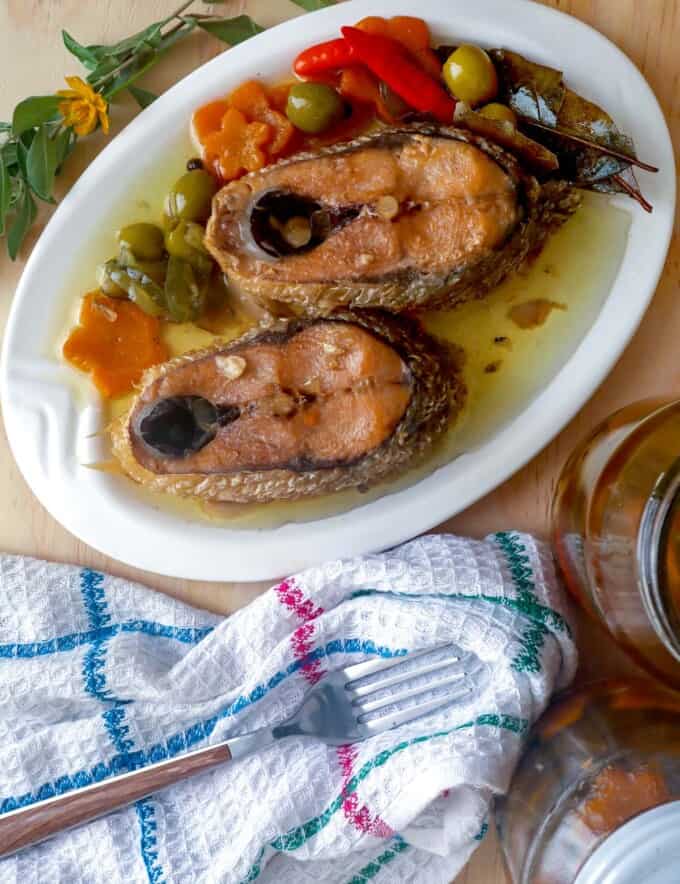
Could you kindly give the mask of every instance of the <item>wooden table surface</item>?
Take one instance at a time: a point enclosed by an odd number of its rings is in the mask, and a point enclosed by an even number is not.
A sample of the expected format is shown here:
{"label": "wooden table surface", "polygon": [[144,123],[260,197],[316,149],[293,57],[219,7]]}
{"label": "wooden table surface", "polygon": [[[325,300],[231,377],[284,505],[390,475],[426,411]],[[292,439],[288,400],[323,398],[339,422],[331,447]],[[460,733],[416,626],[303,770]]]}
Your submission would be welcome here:
{"label": "wooden table surface", "polygon": [[[601,389],[556,440],[518,474],[481,501],[440,528],[477,537],[499,529],[513,528],[547,536],[549,507],[558,470],[576,443],[603,417],[624,404],[646,396],[680,392],[680,360],[677,353],[680,336],[680,246],[676,232],[664,274],[654,300],[636,336]],[[85,43],[104,43],[121,38],[175,9],[179,0],[97,0],[88,4],[75,0],[4,0],[0,5],[0,119],[9,119],[15,102],[31,94],[44,94],[61,87],[63,75],[81,72],[61,44],[60,29],[64,27]],[[0,550],[90,566],[135,579],[200,606],[227,613],[251,600],[266,584],[220,584],[179,581],[136,570],[109,559],[76,540],[47,514],[26,486],[13,461],[3,432],[0,436]],[[652,85],[666,114],[676,144],[680,143],[680,1],[672,0],[544,0],[548,4],[579,17],[604,33],[630,56]],[[220,43],[201,33],[173,52],[144,80],[144,85],[159,91],[223,49]],[[506,881],[494,837],[488,837],[456,884],[501,884]],[[249,0],[217,6],[224,16],[246,11],[264,26],[270,26],[301,12],[287,0]],[[592,636],[592,628],[584,624],[581,632],[582,670],[603,672],[603,656],[609,670],[628,666],[613,651],[601,654],[602,638]],[[19,275],[39,227],[14,265],[0,251],[0,329],[4,325]],[[79,145],[59,186],[63,191],[106,141],[100,132]],[[131,102],[115,107],[112,130],[117,133],[136,112]]]}

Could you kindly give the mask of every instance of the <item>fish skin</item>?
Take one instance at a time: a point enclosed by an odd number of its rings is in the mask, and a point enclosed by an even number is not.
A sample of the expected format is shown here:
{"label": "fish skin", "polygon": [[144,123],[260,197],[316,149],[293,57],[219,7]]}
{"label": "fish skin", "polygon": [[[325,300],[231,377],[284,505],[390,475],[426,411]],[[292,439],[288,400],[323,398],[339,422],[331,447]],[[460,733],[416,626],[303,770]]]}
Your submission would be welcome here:
{"label": "fish skin", "polygon": [[155,491],[219,502],[260,503],[316,496],[350,488],[364,489],[402,473],[421,462],[461,411],[466,397],[466,389],[462,379],[462,355],[459,350],[428,335],[416,320],[391,315],[382,311],[371,310],[354,313],[338,312],[328,320],[355,323],[380,338],[394,348],[410,371],[413,391],[405,412],[391,436],[381,445],[353,463],[305,470],[281,469],[243,470],[226,474],[157,474],[143,467],[135,456],[132,435],[133,416],[143,390],[156,380],[167,375],[180,365],[212,355],[228,355],[252,343],[281,335],[290,335],[301,328],[324,319],[301,319],[278,320],[267,326],[254,329],[232,342],[185,354],[147,370],[139,385],[140,394],[136,397],[127,413],[118,418],[111,427],[112,450],[125,473],[133,480]]}
{"label": "fish skin", "polygon": [[568,182],[556,178],[541,183],[520,165],[517,159],[501,147],[464,129],[422,123],[411,126],[390,129],[311,152],[296,155],[239,179],[238,184],[256,187],[274,169],[315,158],[345,153],[365,147],[389,145],[390,139],[416,137],[448,138],[465,142],[480,149],[503,169],[515,185],[522,210],[522,217],[502,246],[467,266],[451,268],[445,272],[402,270],[386,274],[382,277],[318,282],[285,282],[239,273],[230,255],[221,247],[218,227],[222,206],[227,199],[232,185],[228,185],[216,194],[213,203],[213,212],[207,228],[206,245],[233,284],[268,310],[281,303],[306,316],[326,315],[339,308],[359,309],[378,308],[392,312],[449,309],[463,302],[483,297],[507,276],[521,268],[527,258],[539,250],[549,235],[570,217],[580,204],[581,196]]}

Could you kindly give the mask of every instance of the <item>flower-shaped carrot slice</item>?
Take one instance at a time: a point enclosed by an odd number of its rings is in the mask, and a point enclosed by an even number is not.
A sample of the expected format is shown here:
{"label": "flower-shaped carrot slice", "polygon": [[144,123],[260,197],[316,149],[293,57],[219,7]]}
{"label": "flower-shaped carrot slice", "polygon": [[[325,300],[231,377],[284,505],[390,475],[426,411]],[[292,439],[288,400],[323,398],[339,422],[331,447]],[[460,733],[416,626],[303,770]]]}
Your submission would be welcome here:
{"label": "flower-shaped carrot slice", "polygon": [[207,136],[221,129],[222,120],[229,106],[226,100],[216,100],[200,107],[193,113],[192,120],[192,130],[194,136],[201,145]]}
{"label": "flower-shaped carrot slice", "polygon": [[205,138],[203,144],[207,162],[215,161],[215,169],[223,180],[233,180],[245,171],[257,171],[267,164],[267,155],[263,147],[271,141],[273,133],[270,125],[260,122],[248,122],[243,113],[235,108],[230,107],[223,116],[221,129]]}
{"label": "flower-shaped carrot slice", "polygon": [[248,119],[269,125],[273,131],[273,137],[268,146],[268,153],[272,156],[277,156],[286,148],[294,133],[294,127],[285,115],[274,108],[273,103],[264,88],[259,82],[252,80],[244,83],[229,95],[229,104],[244,114]]}
{"label": "flower-shaped carrot slice", "polygon": [[63,347],[63,354],[67,361],[83,371],[91,373],[93,382],[102,395],[108,398],[127,394],[139,380],[146,369],[169,358],[169,353],[160,338],[160,325],[159,320],[145,313],[133,303],[124,299],[109,298],[97,290],[84,296],[82,300],[78,326],[73,328]]}

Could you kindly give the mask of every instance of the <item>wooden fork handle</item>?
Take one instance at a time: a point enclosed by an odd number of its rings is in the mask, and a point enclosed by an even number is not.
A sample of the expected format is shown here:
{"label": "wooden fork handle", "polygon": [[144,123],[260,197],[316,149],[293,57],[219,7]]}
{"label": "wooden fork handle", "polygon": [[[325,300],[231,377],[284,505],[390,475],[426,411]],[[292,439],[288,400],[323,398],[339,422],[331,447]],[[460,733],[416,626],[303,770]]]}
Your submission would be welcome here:
{"label": "wooden fork handle", "polygon": [[45,840],[57,833],[95,819],[134,802],[172,784],[231,760],[232,754],[226,742],[182,756],[161,762],[139,770],[119,775],[85,787],[0,815],[0,856],[6,856],[21,849]]}

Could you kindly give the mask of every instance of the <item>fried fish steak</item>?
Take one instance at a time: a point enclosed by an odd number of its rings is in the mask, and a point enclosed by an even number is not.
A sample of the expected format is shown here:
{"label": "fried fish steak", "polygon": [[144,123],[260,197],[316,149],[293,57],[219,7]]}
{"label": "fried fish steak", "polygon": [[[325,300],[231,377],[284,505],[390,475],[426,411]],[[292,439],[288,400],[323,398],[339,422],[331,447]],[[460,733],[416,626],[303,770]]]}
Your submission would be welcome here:
{"label": "fried fish steak", "polygon": [[205,244],[233,284],[261,304],[284,303],[299,315],[324,315],[338,308],[381,308],[392,312],[447,307],[485,294],[541,247],[549,233],[561,225],[578,206],[581,198],[566,181],[552,180],[542,184],[513,156],[499,146],[462,128],[421,125],[383,131],[293,157],[228,184],[215,195]]}
{"label": "fried fish steak", "polygon": [[130,410],[112,427],[113,451],[125,472],[134,480],[154,490],[218,501],[261,502],[298,499],[354,487],[362,489],[404,472],[422,460],[458,414],[465,397],[458,352],[426,334],[416,321],[375,311],[321,318],[279,320],[267,329],[257,329],[228,344],[182,356],[148,370]]}

